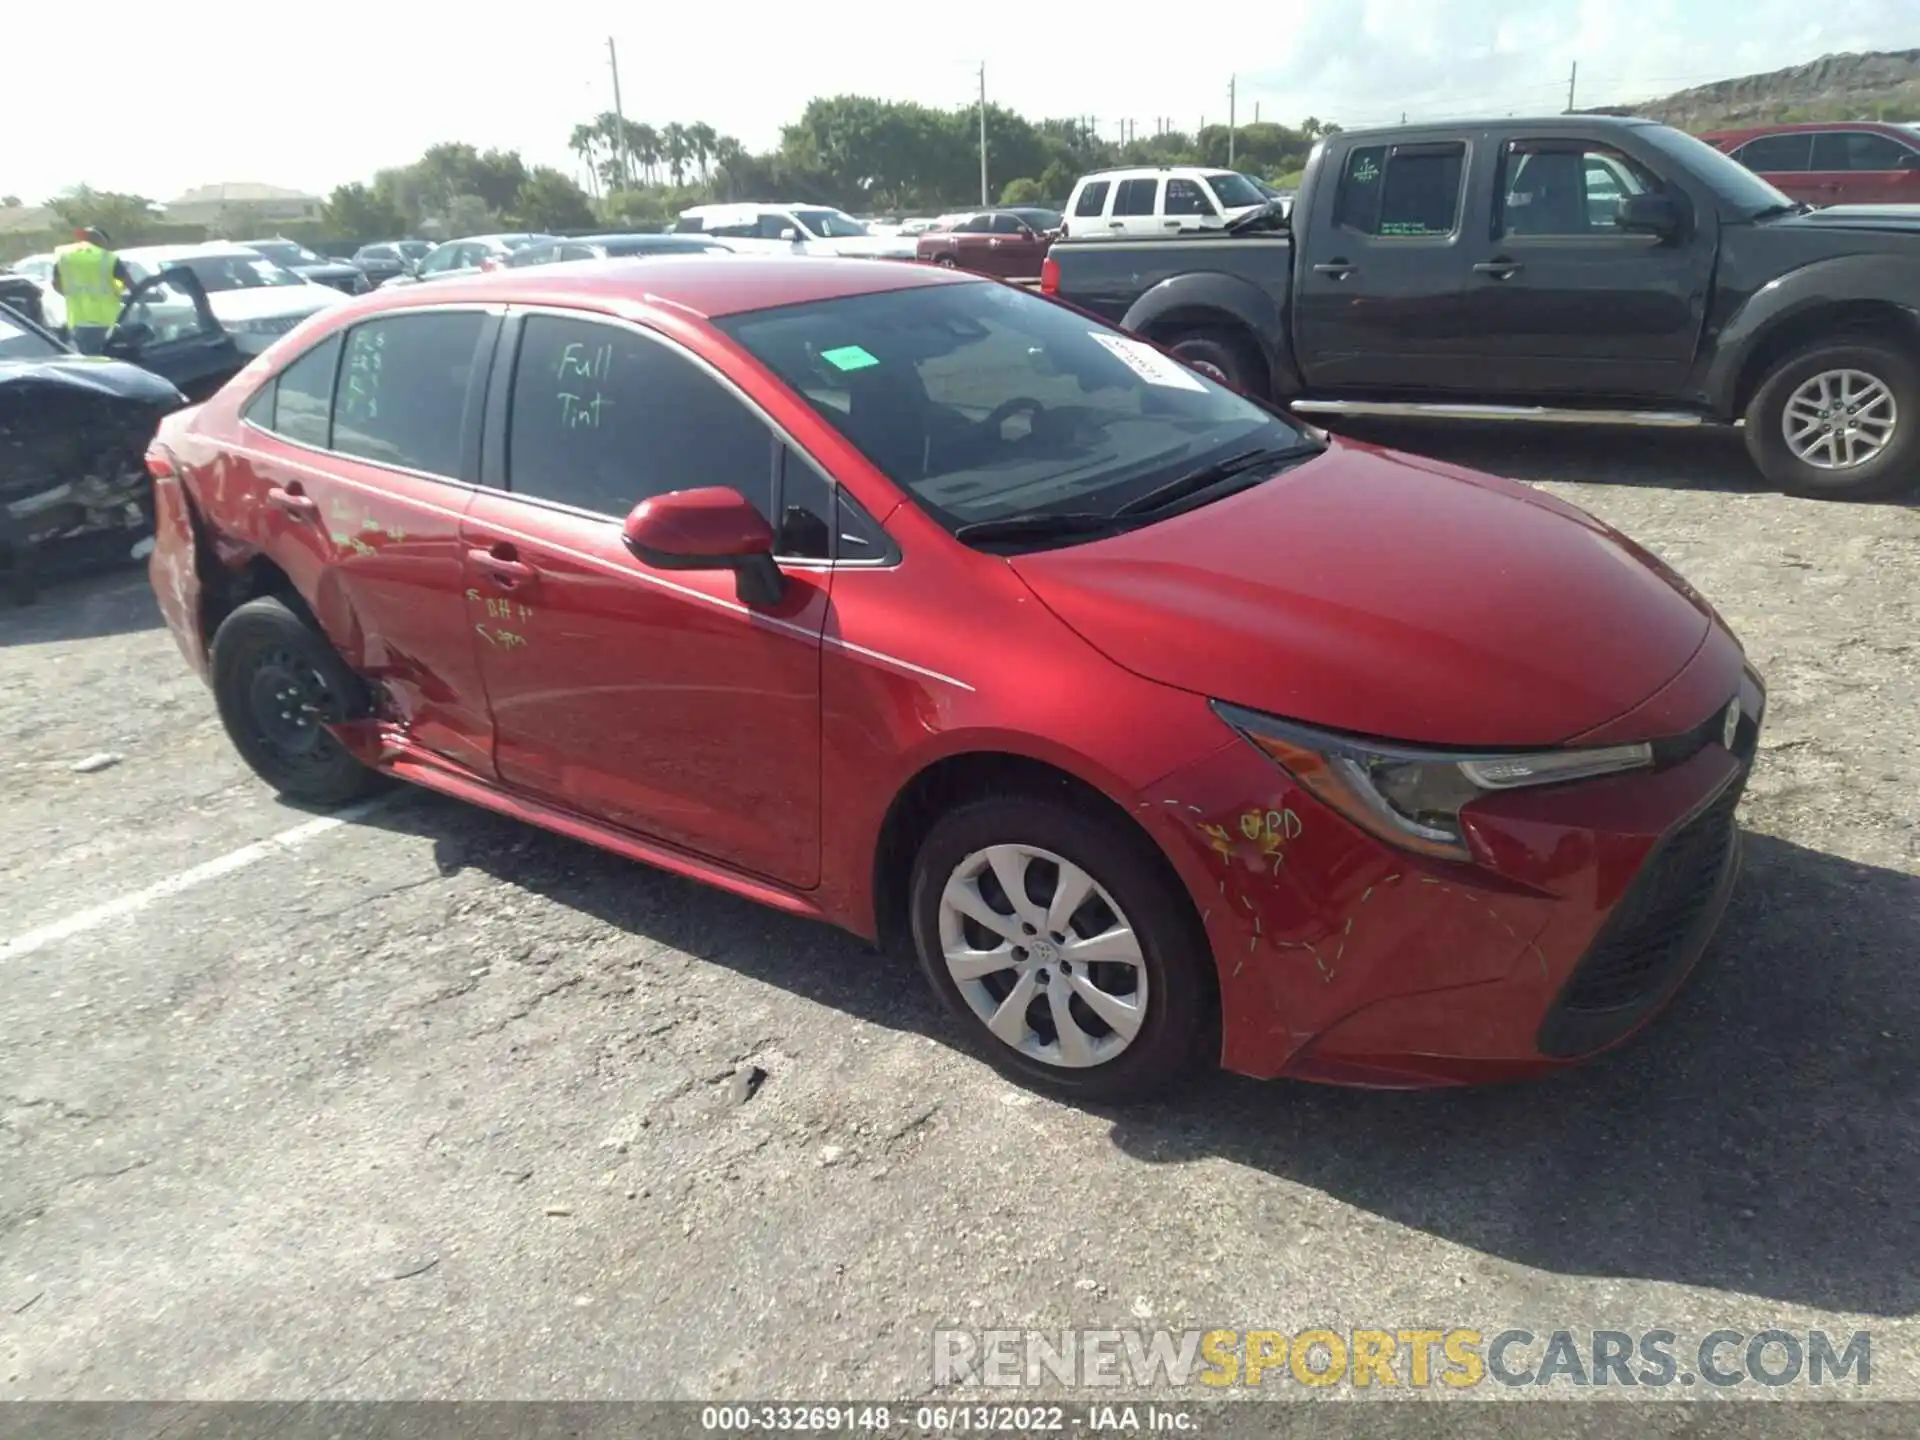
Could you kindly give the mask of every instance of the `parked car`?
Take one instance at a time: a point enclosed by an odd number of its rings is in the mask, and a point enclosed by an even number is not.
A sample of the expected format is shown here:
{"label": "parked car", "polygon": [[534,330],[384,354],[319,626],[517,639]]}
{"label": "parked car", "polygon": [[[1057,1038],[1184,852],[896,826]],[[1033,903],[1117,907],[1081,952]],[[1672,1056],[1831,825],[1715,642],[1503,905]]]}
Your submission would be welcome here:
{"label": "parked car", "polygon": [[1709,144],[1648,120],[1582,116],[1336,133],[1313,150],[1288,228],[1269,214],[1250,217],[1235,234],[1149,241],[1058,241],[1050,251],[1041,288],[1142,334],[1235,386],[1318,416],[1392,415],[1684,426],[1743,420],[1747,449],[1768,479],[1798,493],[1860,499],[1897,492],[1920,476],[1920,357],[1907,310],[1920,286],[1920,211],[1808,210]]}
{"label": "parked car", "polygon": [[508,257],[505,263],[508,268],[521,268],[569,261],[663,255],[705,254],[730,256],[735,253],[722,244],[694,235],[643,233],[620,233],[551,240],[525,246]]}
{"label": "parked car", "polygon": [[[185,270],[192,274],[206,294],[215,317],[240,350],[248,354],[258,353],[310,316],[347,299],[340,291],[304,278],[251,249],[234,244],[213,242],[195,245],[140,247],[118,252],[137,282],[155,278],[164,270]],[[151,292],[149,323],[157,324],[167,315],[184,316],[191,307],[176,287],[164,284]]]}
{"label": "parked car", "polygon": [[1009,1074],[1088,1101],[1154,1093],[1200,1063],[1353,1083],[1431,1085],[1555,1068],[1620,1042],[1672,996],[1713,932],[1737,873],[1735,812],[1762,725],[1765,688],[1715,611],[1656,558],[1598,520],[1530,486],[1319,435],[1112,328],[1018,288],[930,266],[771,257],[665,257],[376,292],[291,337],[206,406],[167,418],[148,453],[160,518],[151,576],[167,624],[255,773],[300,804],[340,804],[398,776],[917,954],[929,980],[974,1041]]}
{"label": "parked car", "polygon": [[435,248],[430,242],[418,240],[400,240],[363,245],[354,254],[352,261],[366,276],[371,284],[377,286],[400,275],[410,275],[416,266]]}
{"label": "parked car", "polygon": [[1007,279],[1037,279],[1048,248],[1058,231],[1039,227],[1014,209],[984,211],[966,218],[948,230],[930,231],[917,238],[916,253],[919,259],[942,266],[966,269]]}
{"label": "parked car", "polygon": [[343,261],[331,260],[296,242],[280,238],[238,242],[246,248],[254,251],[308,280],[351,294],[365,293],[373,286],[365,273],[356,265]]}
{"label": "parked car", "polygon": [[1078,238],[1099,234],[1137,237],[1189,230],[1218,230],[1265,207],[1269,200],[1247,177],[1236,172],[1202,167],[1163,166],[1114,169],[1090,173],[1076,182],[1066,209],[1065,232]]}
{"label": "parked car", "polygon": [[143,459],[160,417],[214,390],[238,371],[246,360],[222,331],[189,276],[178,284],[198,301],[201,333],[162,338],[134,316],[149,297],[138,285],[108,339],[106,356],[85,356],[11,306],[0,308],[0,593],[17,604],[31,600],[40,581],[105,562],[125,562],[135,547],[152,536],[151,480]]}
{"label": "parked car", "polygon": [[755,202],[694,206],[681,213],[674,226],[675,233],[704,234],[738,251],[874,258],[914,259],[915,245],[912,237],[875,235],[865,224],[833,207]]}
{"label": "parked car", "polygon": [[46,292],[41,281],[32,276],[9,269],[0,269],[0,303],[37,326],[58,329],[47,317]]}
{"label": "parked car", "polygon": [[1920,126],[1873,122],[1775,125],[1705,133],[1700,138],[1725,151],[1793,199],[1814,205],[1920,203]]}
{"label": "parked car", "polygon": [[57,333],[65,329],[65,300],[53,287],[52,281],[57,259],[51,251],[25,256],[13,262],[8,268],[13,273],[31,280],[39,290],[39,317],[29,316]]}
{"label": "parked car", "polygon": [[517,251],[531,245],[548,243],[560,238],[549,234],[522,232],[468,237],[448,241],[434,248],[410,272],[389,279],[379,288],[443,281],[450,278],[462,278],[504,265]]}

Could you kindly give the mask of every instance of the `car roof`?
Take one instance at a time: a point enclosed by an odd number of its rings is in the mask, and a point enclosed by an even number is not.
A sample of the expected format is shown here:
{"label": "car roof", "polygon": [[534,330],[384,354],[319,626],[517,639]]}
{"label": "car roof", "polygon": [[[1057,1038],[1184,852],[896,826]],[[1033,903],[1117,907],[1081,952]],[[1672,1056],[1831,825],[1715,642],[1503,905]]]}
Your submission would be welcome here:
{"label": "car roof", "polygon": [[359,301],[356,313],[367,314],[419,305],[440,305],[465,299],[493,303],[584,303],[614,310],[635,304],[667,307],[703,319],[821,301],[946,284],[997,283],[968,273],[896,261],[780,255],[738,255],[724,266],[697,254],[609,260],[591,265],[513,268],[416,287],[383,287]]}
{"label": "car roof", "polygon": [[122,258],[131,257],[144,260],[167,260],[197,258],[248,258],[258,260],[260,256],[240,242],[202,242],[194,244],[163,245],[128,248],[117,252]]}
{"label": "car roof", "polygon": [[1458,139],[1462,133],[1493,129],[1508,131],[1523,129],[1543,138],[1566,134],[1591,134],[1595,128],[1602,130],[1622,130],[1654,127],[1662,123],[1645,117],[1584,114],[1577,113],[1529,117],[1525,116],[1506,118],[1470,117],[1340,130],[1335,138],[1352,142],[1356,137],[1373,138],[1432,136],[1444,139]]}
{"label": "car roof", "polygon": [[1098,179],[1111,179],[1117,177],[1143,177],[1166,175],[1181,177],[1230,173],[1226,166],[1192,165],[1141,165],[1116,167],[1088,172],[1080,178],[1081,182]]}
{"label": "car roof", "polygon": [[1878,133],[1890,133],[1898,138],[1915,139],[1915,127],[1895,122],[1866,120],[1841,121],[1780,123],[1721,129],[1700,133],[1698,138],[1705,140],[1726,140],[1755,138],[1768,135],[1840,130],[1868,131]]}

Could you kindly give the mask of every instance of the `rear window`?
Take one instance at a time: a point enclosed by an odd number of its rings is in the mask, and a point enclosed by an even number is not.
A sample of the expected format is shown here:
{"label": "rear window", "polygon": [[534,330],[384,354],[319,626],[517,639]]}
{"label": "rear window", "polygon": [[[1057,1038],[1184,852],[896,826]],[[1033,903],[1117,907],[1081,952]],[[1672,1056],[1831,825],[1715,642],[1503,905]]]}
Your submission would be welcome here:
{"label": "rear window", "polygon": [[1155,212],[1155,201],[1159,183],[1157,178],[1148,177],[1131,179],[1120,182],[1112,213],[1117,216],[1152,216]]}
{"label": "rear window", "polygon": [[1338,226],[1387,239],[1450,236],[1458,225],[1466,148],[1462,141],[1430,144],[1361,147],[1350,152],[1337,190],[1334,219]]}
{"label": "rear window", "polygon": [[1082,217],[1097,217],[1103,214],[1111,182],[1100,180],[1085,184],[1074,206],[1073,214]]}
{"label": "rear window", "polygon": [[437,476],[458,476],[465,429],[466,402],[475,354],[487,319],[477,311],[400,314],[363,323],[349,333],[335,391],[332,449],[344,454]]}

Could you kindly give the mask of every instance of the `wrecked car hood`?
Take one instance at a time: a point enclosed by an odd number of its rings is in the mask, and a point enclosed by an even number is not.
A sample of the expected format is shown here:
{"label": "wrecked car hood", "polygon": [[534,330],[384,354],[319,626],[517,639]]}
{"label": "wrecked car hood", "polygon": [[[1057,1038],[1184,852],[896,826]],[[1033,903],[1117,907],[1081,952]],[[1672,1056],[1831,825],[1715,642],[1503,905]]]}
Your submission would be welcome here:
{"label": "wrecked car hood", "polygon": [[107,358],[74,354],[15,360],[0,358],[0,397],[42,386],[52,386],[124,401],[171,409],[184,402],[177,388],[161,376],[129,363]]}

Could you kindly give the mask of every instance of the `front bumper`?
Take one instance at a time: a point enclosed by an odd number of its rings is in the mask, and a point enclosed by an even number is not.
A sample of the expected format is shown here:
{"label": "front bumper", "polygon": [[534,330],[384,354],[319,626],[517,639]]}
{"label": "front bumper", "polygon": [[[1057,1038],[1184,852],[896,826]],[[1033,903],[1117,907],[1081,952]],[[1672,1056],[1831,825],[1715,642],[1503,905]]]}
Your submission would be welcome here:
{"label": "front bumper", "polygon": [[1223,1066],[1241,1073],[1388,1087],[1415,1087],[1504,1080],[1582,1060],[1625,1039],[1670,1000],[1708,944],[1736,882],[1740,854],[1734,819],[1764,717],[1765,689],[1749,670],[1740,681],[1744,717],[1732,748],[1717,733],[1727,694],[1691,730],[1660,744],[1655,770],[1486,797],[1468,810],[1476,852],[1495,863],[1469,866],[1426,860],[1364,835],[1242,742],[1156,784],[1139,811],[1188,881],[1213,949],[1221,993]]}

